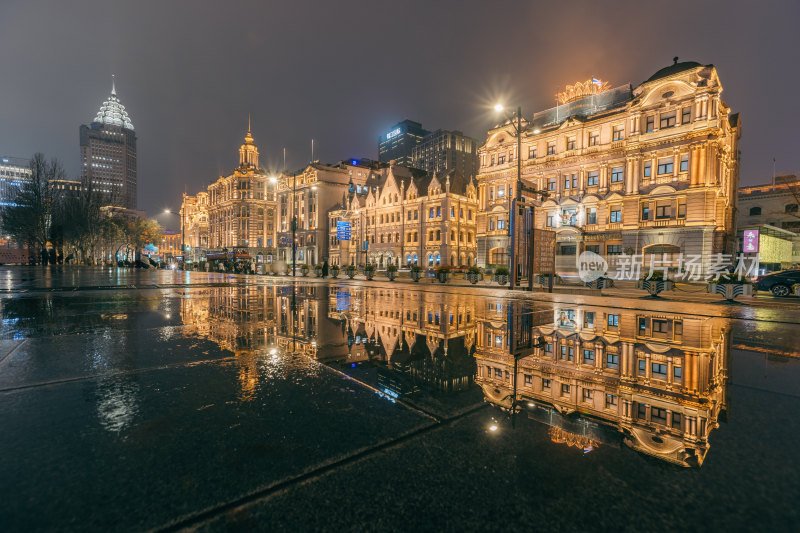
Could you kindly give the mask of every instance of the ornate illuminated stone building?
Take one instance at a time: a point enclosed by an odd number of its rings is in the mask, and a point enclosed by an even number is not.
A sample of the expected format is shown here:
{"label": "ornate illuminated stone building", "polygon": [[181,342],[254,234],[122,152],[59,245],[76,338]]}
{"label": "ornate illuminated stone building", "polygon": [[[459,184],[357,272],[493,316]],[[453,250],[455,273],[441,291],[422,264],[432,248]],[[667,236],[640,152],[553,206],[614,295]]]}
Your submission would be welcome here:
{"label": "ornate illuminated stone building", "polygon": [[[454,171],[441,177],[435,173],[431,175],[401,166],[392,165],[381,174],[370,180],[366,192],[352,191],[344,197],[341,203],[328,212],[330,254],[331,264],[363,264],[367,262],[383,267],[389,265],[470,266],[475,264],[476,252],[477,191],[473,181],[467,181]],[[350,225],[350,241],[343,241],[338,238],[337,225],[340,221]]]}
{"label": "ornate illuminated stone building", "polygon": [[328,231],[328,211],[339,203],[347,191],[352,188],[365,186],[374,171],[370,166],[343,162],[337,165],[326,165],[314,162],[301,171],[293,174],[282,174],[278,179],[277,198],[277,235],[278,259],[291,264],[292,258],[292,219],[296,214],[297,220],[296,237],[297,241],[296,260],[298,264],[320,264],[329,258]]}
{"label": "ornate illuminated stone building", "polygon": [[[247,253],[257,262],[275,254],[275,184],[269,179],[265,170],[259,166],[259,153],[249,129],[239,150],[239,164],[231,175],[219,177],[215,183],[208,186],[207,210],[208,216],[208,250],[237,249]],[[203,236],[202,225],[205,198],[200,199],[199,197],[191,201],[197,206],[190,208],[186,205],[186,214],[196,213],[196,221],[195,228],[185,227],[196,234],[198,243],[202,241]]]}
{"label": "ornate illuminated stone building", "polygon": [[533,326],[530,348],[521,348],[513,337],[521,331],[507,325],[508,302],[499,299],[485,303],[489,308],[479,314],[477,329],[477,379],[489,401],[510,409],[514,384],[514,352],[519,358],[516,375],[517,399],[536,412],[550,412],[545,421],[554,426],[567,428],[576,416],[598,421],[621,432],[625,443],[637,450],[683,466],[701,466],[709,447],[709,436],[727,407],[726,384],[731,343],[727,319],[676,313],[661,313],[590,306],[556,306],[546,325]]}
{"label": "ornate illuminated stone building", "polygon": [[635,88],[625,85],[610,89],[604,83],[591,81],[567,87],[559,96],[559,105],[522,119],[522,154],[516,154],[515,119],[492,128],[480,150],[478,242],[479,264],[508,264],[508,222],[510,199],[514,197],[517,174],[517,157],[522,157],[522,181],[549,193],[549,199],[536,202],[535,227],[555,230],[557,263],[575,265],[575,255],[587,250],[614,256],[622,253],[641,254],[649,265],[649,253],[676,263],[680,254],[700,254],[707,262],[713,253],[735,253],[735,219],[739,173],[738,141],[742,132],[739,117],[721,100],[722,86],[715,67],[692,62],[678,62],[662,69]]}
{"label": "ornate illuminated stone building", "polygon": [[209,247],[209,194],[206,192],[200,192],[196,195],[183,195],[181,207],[179,213],[182,222],[184,234],[183,238],[187,247],[186,255],[194,262],[200,261],[205,255]]}

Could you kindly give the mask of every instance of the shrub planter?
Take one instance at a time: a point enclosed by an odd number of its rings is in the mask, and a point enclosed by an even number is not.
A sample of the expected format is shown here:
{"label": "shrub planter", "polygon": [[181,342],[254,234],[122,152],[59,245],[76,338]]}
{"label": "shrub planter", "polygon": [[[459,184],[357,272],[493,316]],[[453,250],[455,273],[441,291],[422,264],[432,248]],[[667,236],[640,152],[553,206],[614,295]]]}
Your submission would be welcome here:
{"label": "shrub planter", "polygon": [[385,273],[386,277],[391,281],[393,281],[395,278],[397,273],[396,270],[387,270]]}
{"label": "shrub planter", "polygon": [[364,274],[366,279],[368,280],[372,280],[374,276],[375,270],[373,265],[366,265],[364,269]]}
{"label": "shrub planter", "polygon": [[509,280],[509,272],[507,268],[503,267],[499,267],[495,270],[494,279],[498,284],[503,285],[507,284]]}
{"label": "shrub planter", "polygon": [[710,283],[708,286],[708,292],[711,294],[720,294],[728,301],[733,302],[737,296],[752,296],[753,292],[752,285],[747,283]]}
{"label": "shrub planter", "polygon": [[436,275],[437,278],[440,283],[445,283],[448,281],[450,274],[449,272],[437,272]]}
{"label": "shrub planter", "polygon": [[503,285],[507,284],[509,280],[509,276],[505,274],[494,274],[494,279],[498,284]]}
{"label": "shrub planter", "polygon": [[479,267],[470,267],[465,275],[465,279],[469,281],[472,284],[476,284],[480,280],[481,274]]}
{"label": "shrub planter", "polygon": [[674,282],[670,280],[656,280],[652,279],[650,280],[641,280],[639,288],[649,292],[650,296],[657,297],[659,293],[666,291],[670,291],[674,289]]}
{"label": "shrub planter", "polygon": [[419,282],[420,279],[422,275],[422,271],[418,266],[416,269],[412,267],[410,274],[411,279],[415,282]]}
{"label": "shrub planter", "polygon": [[353,279],[355,276],[357,272],[356,268],[354,266],[350,266],[345,269],[346,275],[350,278],[348,279]]}
{"label": "shrub planter", "polygon": [[340,271],[341,270],[337,267],[331,267],[330,271],[332,279],[337,279]]}
{"label": "shrub planter", "polygon": [[318,278],[322,277],[322,270],[323,272],[322,266],[315,266],[314,268],[315,276]]}
{"label": "shrub planter", "polygon": [[308,275],[309,269],[308,265],[302,265],[300,269],[303,277],[307,277]]}
{"label": "shrub planter", "polygon": [[[597,289],[612,288],[614,285],[614,280],[609,278],[604,278],[602,277],[590,282],[586,282],[585,286],[590,288]],[[545,279],[545,283],[547,282]]]}

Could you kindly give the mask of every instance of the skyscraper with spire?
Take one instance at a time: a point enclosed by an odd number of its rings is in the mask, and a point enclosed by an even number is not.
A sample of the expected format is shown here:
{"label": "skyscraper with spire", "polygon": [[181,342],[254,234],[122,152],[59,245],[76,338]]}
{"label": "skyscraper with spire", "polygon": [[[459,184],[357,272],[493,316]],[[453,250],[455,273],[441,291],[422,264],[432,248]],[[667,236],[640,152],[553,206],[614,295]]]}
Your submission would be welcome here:
{"label": "skyscraper with spire", "polygon": [[110,96],[104,101],[93,121],[88,125],[80,125],[81,173],[81,180],[84,187],[107,195],[109,205],[130,209],[137,209],[137,161],[136,138],[134,127],[124,106],[117,97],[114,80],[112,75],[112,87]]}

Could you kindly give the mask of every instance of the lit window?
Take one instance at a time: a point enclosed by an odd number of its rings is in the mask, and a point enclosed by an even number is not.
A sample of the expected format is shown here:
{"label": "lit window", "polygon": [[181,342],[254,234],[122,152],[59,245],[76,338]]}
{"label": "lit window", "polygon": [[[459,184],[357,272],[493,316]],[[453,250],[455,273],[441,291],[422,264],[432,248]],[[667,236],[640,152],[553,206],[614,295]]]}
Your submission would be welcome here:
{"label": "lit window", "polygon": [[674,163],[672,158],[659,159],[657,171],[658,175],[669,174],[673,174]]}
{"label": "lit window", "polygon": [[606,367],[610,369],[618,369],[619,355],[612,353],[608,353],[606,356]]}
{"label": "lit window", "polygon": [[611,169],[611,182],[613,183],[622,182],[624,175],[623,167],[615,167]]}
{"label": "lit window", "polygon": [[650,177],[651,175],[651,161],[650,163],[649,161],[644,163],[643,176],[646,177]]}
{"label": "lit window", "polygon": [[587,175],[587,186],[594,186],[598,185],[599,173],[598,171],[590,171]]}

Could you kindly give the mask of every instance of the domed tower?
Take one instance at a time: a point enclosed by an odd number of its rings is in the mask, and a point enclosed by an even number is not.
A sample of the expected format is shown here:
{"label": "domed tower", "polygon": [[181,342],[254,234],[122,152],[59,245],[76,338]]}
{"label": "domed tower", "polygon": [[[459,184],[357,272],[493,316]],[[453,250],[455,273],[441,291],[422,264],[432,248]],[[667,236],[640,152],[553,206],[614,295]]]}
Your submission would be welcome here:
{"label": "domed tower", "polygon": [[240,158],[239,167],[241,169],[250,169],[255,170],[259,169],[258,162],[258,158],[259,156],[257,147],[253,142],[250,125],[250,120],[248,116],[248,130],[246,135],[244,144],[241,145],[239,151]]}
{"label": "domed tower", "polygon": [[105,196],[104,204],[131,209],[137,209],[137,162],[136,137],[133,124],[124,106],[117,97],[114,79],[112,75],[112,87],[110,95],[102,104],[93,121],[88,125],[80,125],[81,177],[83,186]]}

